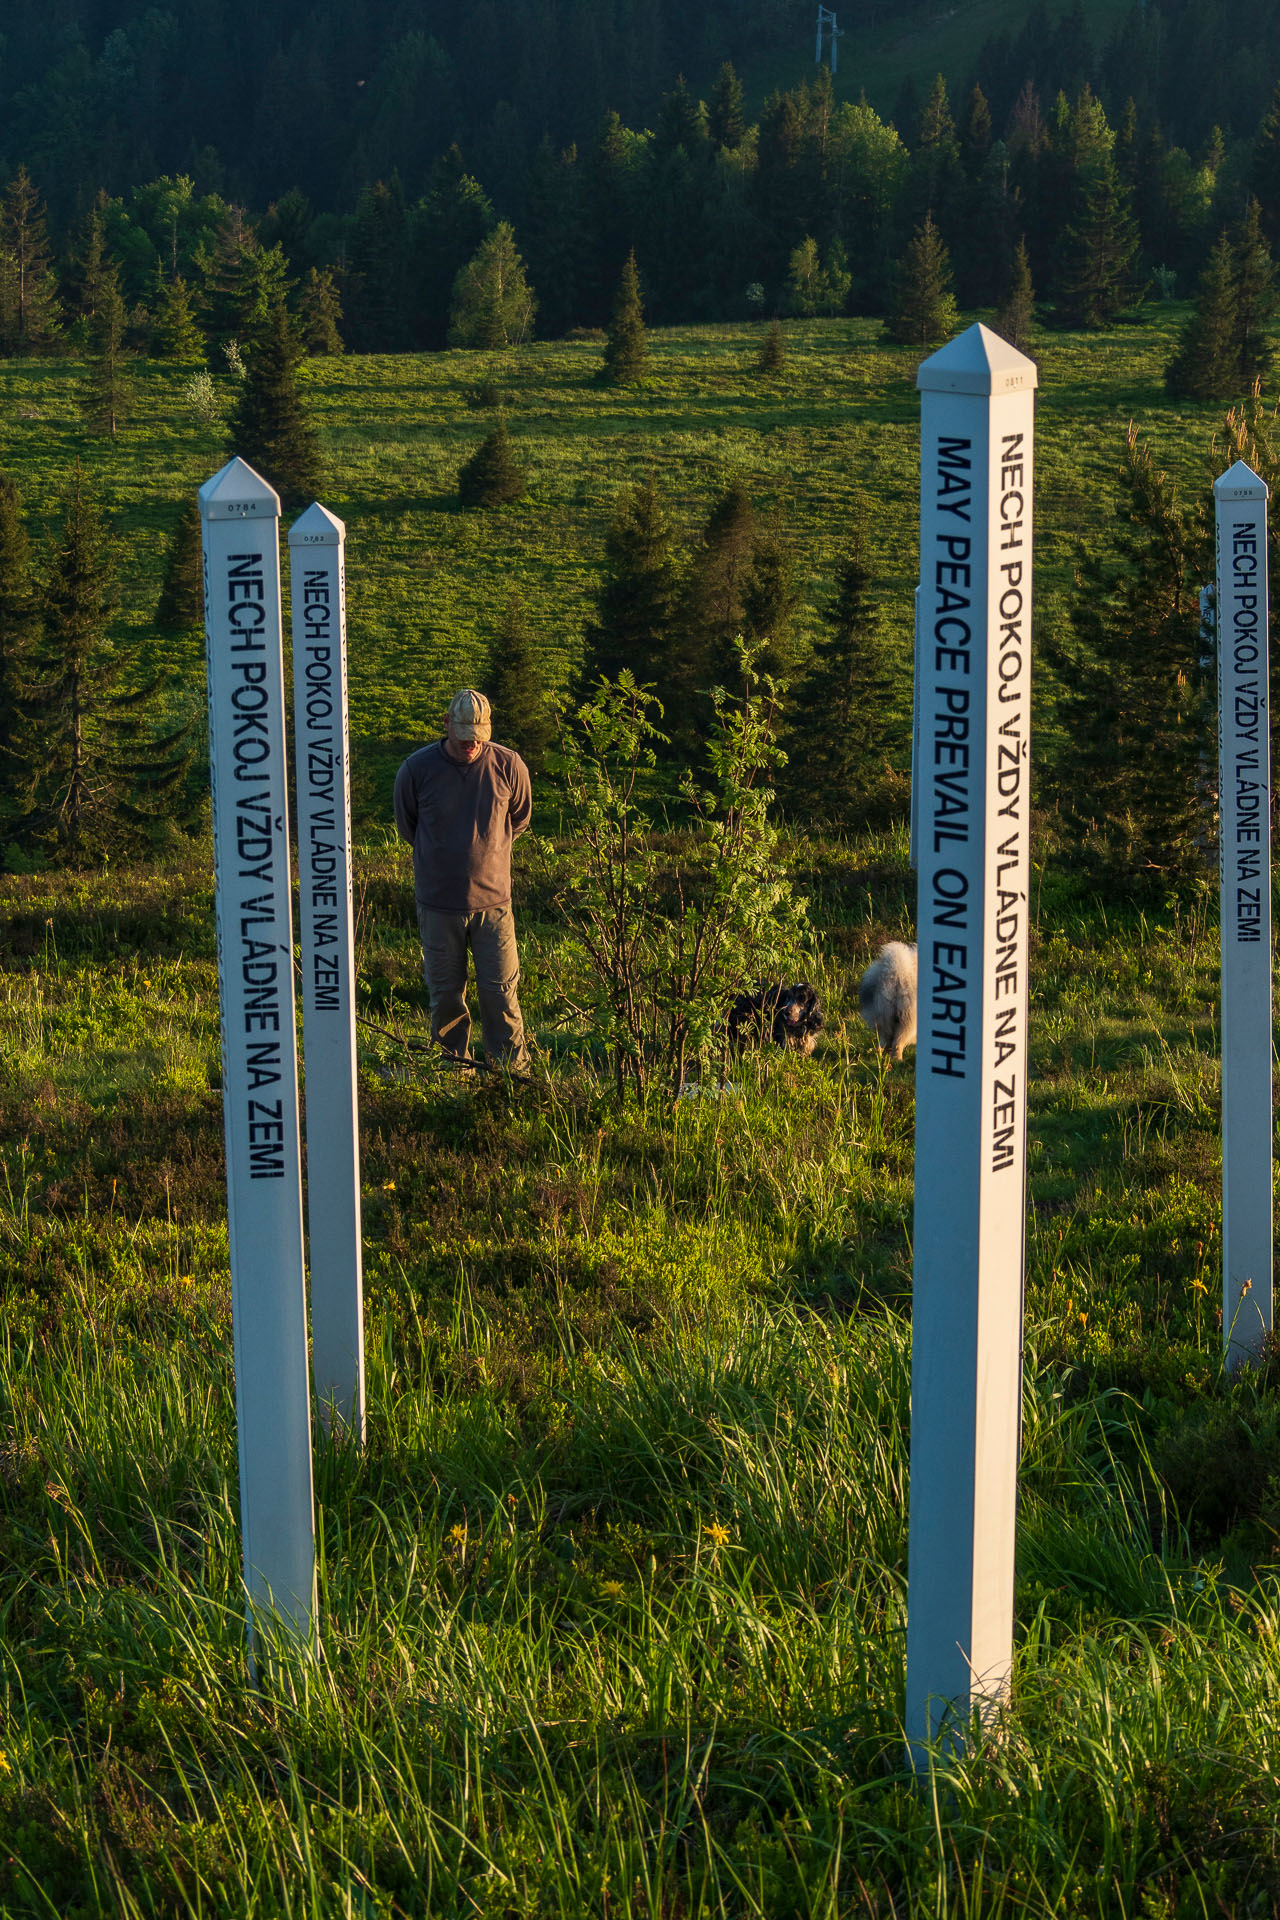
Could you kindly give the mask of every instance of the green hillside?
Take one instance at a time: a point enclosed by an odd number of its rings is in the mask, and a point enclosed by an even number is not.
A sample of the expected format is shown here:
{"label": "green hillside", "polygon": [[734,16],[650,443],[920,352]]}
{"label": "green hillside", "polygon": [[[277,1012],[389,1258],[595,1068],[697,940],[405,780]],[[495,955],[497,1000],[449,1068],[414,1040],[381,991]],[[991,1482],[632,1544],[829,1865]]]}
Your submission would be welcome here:
{"label": "green hillside", "polygon": [[[358,798],[379,809],[388,767],[403,744],[432,730],[454,686],[483,676],[500,614],[513,596],[522,602],[555,684],[565,686],[579,665],[612,504],[622,484],[654,470],[687,547],[728,478],[742,477],[759,507],[784,529],[797,572],[800,634],[814,637],[833,596],[855,494],[871,500],[870,543],[878,593],[907,645],[915,574],[918,405],[913,352],[882,346],[875,321],[792,322],[784,372],[764,379],[753,370],[761,334],[750,325],[654,332],[651,379],[641,391],[609,390],[595,383],[601,348],[593,341],[543,343],[500,358],[458,352],[421,356],[352,356],[311,363],[306,382],[330,476],[323,499],[348,522],[352,721]],[[137,369],[135,415],[114,444],[84,435],[78,409],[83,367],[61,361],[0,364],[0,465],[16,477],[37,530],[46,526],[76,458],[85,460],[115,516],[124,554],[123,630],[149,638],[169,534],[184,498],[226,458],[219,429],[197,425],[181,395],[188,374],[151,363]],[[1103,335],[1046,335],[1040,343],[1040,620],[1048,619],[1070,579],[1079,537],[1101,537],[1128,419],[1137,417],[1165,460],[1190,474],[1202,459],[1218,410],[1168,402],[1160,378],[1185,308],[1148,308],[1140,324]],[[482,383],[505,394],[515,451],[530,477],[527,498],[502,510],[462,512],[456,499],[456,469],[491,423],[471,402]],[[201,701],[203,645],[194,634],[186,645],[163,644]]]}
{"label": "green hillside", "polygon": [[[532,1083],[453,1072],[430,1051],[409,855],[387,830],[389,778],[402,744],[432,728],[455,681],[478,677],[503,600],[520,595],[556,678],[574,670],[611,501],[623,479],[654,469],[687,539],[730,472],[777,516],[796,558],[809,631],[821,620],[857,491],[868,495],[875,581],[906,653],[917,552],[915,357],[882,348],[869,321],[796,325],[784,374],[761,382],[749,327],[656,334],[652,384],[626,396],[596,386],[597,341],[535,347],[494,367],[466,354],[325,362],[309,375],[337,510],[349,523],[355,761],[365,814],[356,849],[358,1049],[369,1420],[365,1449],[315,1428],[320,1657],[246,1671],[211,850],[207,831],[148,862],[0,873],[0,1916],[8,1920],[786,1920],[1264,1920],[1280,1911],[1280,1402],[1274,1353],[1232,1382],[1221,1374],[1219,950],[1211,880],[1173,896],[1093,895],[1039,815],[1032,839],[1026,1328],[1012,1702],[921,1785],[903,1767],[912,1258],[915,1058],[886,1071],[858,1014],[858,977],[883,939],[911,937],[914,894],[903,827],[834,840],[785,834],[775,870],[811,902],[807,970],[827,1013],[816,1050],[709,1061],[683,1098],[618,1099],[579,991],[581,953],[563,904],[578,850],[549,797],[513,861]],[[1203,487],[1216,409],[1170,406],[1159,381],[1180,312],[1165,307],[1109,334],[1042,341],[1037,496],[1040,633],[1060,618],[1078,544],[1113,539],[1114,470],[1132,417],[1186,482]],[[126,558],[121,631],[149,639],[168,527],[226,448],[186,410],[182,373],[139,369],[136,418],[114,445],[81,432],[73,362],[0,367],[0,467],[18,475],[39,537],[78,456],[107,491]],[[495,515],[458,511],[452,474],[488,421],[467,402],[481,375],[503,386],[530,496]],[[204,699],[196,636],[172,653],[194,708]],[[1037,667],[1037,757],[1051,740],[1053,684]],[[679,862],[691,836],[653,836]]]}
{"label": "green hillside", "polygon": [[[952,94],[970,79],[979,50],[989,37],[1001,33],[1015,38],[1033,10],[1034,0],[960,0],[960,4],[912,14],[908,20],[897,19],[892,5],[859,8],[875,16],[864,24],[854,25],[854,10],[835,9],[842,28],[836,84],[837,97],[856,101],[863,92],[882,117],[890,116],[901,85],[910,76],[922,97],[936,74],[942,73]],[[814,68],[816,5],[805,13],[798,6],[794,47],[744,66],[744,81],[756,106],[774,89],[792,87],[812,76]],[[1095,46],[1102,46],[1130,10],[1129,0],[1083,0],[1084,16]],[[1066,0],[1051,0],[1046,10],[1052,22],[1067,11]]]}

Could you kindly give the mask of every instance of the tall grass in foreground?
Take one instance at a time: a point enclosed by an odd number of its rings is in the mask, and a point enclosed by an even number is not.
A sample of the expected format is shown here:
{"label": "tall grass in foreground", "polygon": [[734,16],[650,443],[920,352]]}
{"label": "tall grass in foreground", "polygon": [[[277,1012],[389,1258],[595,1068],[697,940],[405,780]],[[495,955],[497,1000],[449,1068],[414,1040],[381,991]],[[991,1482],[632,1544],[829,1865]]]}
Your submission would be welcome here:
{"label": "tall grass in foreground", "polygon": [[511,1418],[489,1395],[460,1386],[485,1327],[470,1305],[432,1352],[432,1391],[411,1383],[386,1334],[372,1349],[369,1456],[323,1444],[318,1477],[324,1653],[315,1665],[283,1661],[255,1692],[243,1672],[229,1362],[213,1321],[194,1315],[183,1339],[113,1353],[87,1301],[56,1343],[4,1347],[8,1477],[9,1550],[23,1565],[5,1584],[5,1911],[166,1914],[517,1914],[1176,1913],[1193,1883],[1210,1911],[1270,1912],[1280,1883],[1274,1810],[1280,1733],[1274,1590],[1240,1596],[1195,1564],[1175,1526],[1156,1550],[1149,1523],[1160,1497],[1124,1399],[1072,1405],[1039,1374],[1029,1382],[1018,1704],[997,1736],[917,1789],[901,1774],[908,1329],[896,1314],[818,1322],[783,1306],[749,1306],[732,1331],[703,1343],[678,1326],[647,1352],[631,1340],[580,1371],[554,1430]]}
{"label": "tall grass in foreground", "polygon": [[424,1004],[403,872],[384,846],[362,856],[361,1047],[371,1423],[366,1453],[316,1436],[322,1651],[316,1663],[266,1662],[254,1688],[244,1663],[212,939],[203,865],[7,879],[0,1025],[0,1912],[6,1916],[762,1916],[1268,1916],[1280,1909],[1279,1400],[1269,1371],[1228,1386],[1217,1367],[1215,942],[1201,915],[1106,915],[1051,874],[1036,891],[1028,1327],[1014,1704],[989,1737],[918,1785],[904,1775],[902,1724],[913,1089],[910,1069],[882,1075],[853,1012],[856,977],[879,939],[904,930],[901,844],[870,842],[798,849],[822,938],[816,972],[831,1021],[813,1061],[748,1056],[694,1099],[617,1104],[556,988],[561,928],[523,875],[527,1011],[547,1077],[528,1090],[458,1082],[395,1044],[423,1032]]}

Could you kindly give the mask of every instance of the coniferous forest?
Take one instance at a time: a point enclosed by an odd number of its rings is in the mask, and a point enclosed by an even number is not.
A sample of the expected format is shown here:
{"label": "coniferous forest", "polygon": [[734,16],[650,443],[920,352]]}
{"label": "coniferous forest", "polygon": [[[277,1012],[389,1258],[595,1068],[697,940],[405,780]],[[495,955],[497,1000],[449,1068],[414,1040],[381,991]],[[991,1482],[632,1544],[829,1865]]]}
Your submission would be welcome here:
{"label": "coniferous forest", "polygon": [[[1033,6],[1016,31],[989,38],[965,79],[939,84],[924,54],[893,100],[871,104],[827,73],[747,102],[741,77],[797,43],[799,10],[772,0],[686,10],[659,0],[618,0],[614,6],[524,4],[260,7],[249,24],[230,7],[60,7],[53,33],[45,9],[17,0],[6,12],[0,87],[0,179],[32,183],[6,198],[0,344],[28,352],[93,311],[98,258],[114,264],[133,335],[173,328],[175,300],[215,335],[272,279],[313,315],[313,339],[340,303],[344,342],[360,352],[435,349],[449,341],[451,288],[485,239],[508,226],[537,299],[536,329],[543,338],[606,322],[624,259],[632,247],[655,324],[779,313],[892,313],[907,251],[928,220],[961,307],[1007,300],[1023,240],[1036,296],[1066,324],[1105,325],[1143,292],[1192,294],[1218,240],[1258,201],[1264,236],[1280,231],[1280,62],[1265,58],[1280,29],[1268,5],[1237,18],[1180,0],[1134,8],[1095,38],[1080,7]],[[856,41],[863,13],[843,14]]]}

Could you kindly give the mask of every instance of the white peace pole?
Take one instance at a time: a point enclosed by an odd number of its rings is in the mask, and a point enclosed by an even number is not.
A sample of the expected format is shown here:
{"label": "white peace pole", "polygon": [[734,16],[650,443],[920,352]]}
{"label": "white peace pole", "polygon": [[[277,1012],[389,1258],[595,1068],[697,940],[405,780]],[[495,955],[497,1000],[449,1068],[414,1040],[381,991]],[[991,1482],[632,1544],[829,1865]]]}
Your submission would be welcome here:
{"label": "white peace pole", "polygon": [[928,1742],[962,1740],[975,1711],[983,1716],[1006,1692],[1011,1664],[1017,1463],[1020,1423],[1027,1080],[1030,658],[1034,364],[985,327],[976,324],[922,364],[921,558],[917,836],[919,979],[906,1725],[913,1764],[926,1765]]}
{"label": "white peace pole", "polygon": [[1268,632],[1267,484],[1244,463],[1239,461],[1215,482],[1219,744],[1223,1222],[1223,1329],[1225,1362],[1230,1369],[1258,1356],[1273,1317],[1271,906]]}
{"label": "white peace pole", "polygon": [[331,1409],[350,1433],[364,1440],[365,1410],[361,1224],[357,1104],[344,556],[345,525],[317,502],[290,529],[295,731],[308,1170],[307,1188],[314,1384],[321,1409]]}
{"label": "white peace pole", "polygon": [[224,1109],[243,1557],[252,1648],[254,1616],[273,1612],[294,1636],[309,1643],[315,1634],[315,1563],[306,1309],[304,1282],[279,559],[279,499],[263,479],[236,457],[201,487]]}

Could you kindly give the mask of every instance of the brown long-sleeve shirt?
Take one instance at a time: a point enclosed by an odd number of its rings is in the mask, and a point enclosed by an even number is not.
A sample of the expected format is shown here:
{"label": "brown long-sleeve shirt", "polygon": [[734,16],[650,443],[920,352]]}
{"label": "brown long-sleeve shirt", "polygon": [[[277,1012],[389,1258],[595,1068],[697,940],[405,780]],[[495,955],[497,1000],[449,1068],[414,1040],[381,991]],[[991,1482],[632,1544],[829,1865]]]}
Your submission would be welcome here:
{"label": "brown long-sleeve shirt", "polygon": [[434,911],[468,913],[509,906],[511,897],[510,863],[512,842],[529,826],[532,811],[530,775],[524,762],[514,750],[489,741],[471,765],[453,760],[439,740],[410,755],[398,772],[393,799],[400,836],[414,848],[415,895],[418,904]]}

